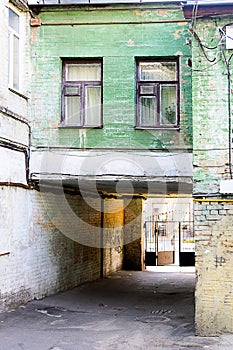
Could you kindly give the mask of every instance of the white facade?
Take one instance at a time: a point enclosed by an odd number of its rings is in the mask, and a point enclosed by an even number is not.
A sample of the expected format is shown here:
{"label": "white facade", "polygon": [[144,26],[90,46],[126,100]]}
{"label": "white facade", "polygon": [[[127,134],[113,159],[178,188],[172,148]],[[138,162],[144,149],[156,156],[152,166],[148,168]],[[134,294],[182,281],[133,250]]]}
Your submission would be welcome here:
{"label": "white facade", "polygon": [[[25,249],[27,245],[29,226],[28,200],[29,194],[27,187],[27,163],[29,148],[29,134],[30,128],[27,118],[28,90],[27,86],[29,70],[27,30],[29,18],[26,7],[21,0],[18,7],[6,0],[0,1],[0,27],[1,45],[3,49],[0,52],[0,123],[0,183],[0,247],[0,277],[0,293],[3,309],[8,295],[12,294],[12,301],[19,299],[27,301],[28,297],[22,295],[22,289],[24,278],[28,275],[22,268],[23,256],[26,258],[25,250],[22,252],[22,245]],[[17,19],[18,36],[19,46],[15,53],[19,52],[19,57],[12,57],[13,48],[11,39],[11,48],[8,47],[9,17],[9,8],[11,8]],[[10,54],[19,72],[19,85],[17,90],[13,89],[10,80],[9,58]],[[15,276],[19,274],[20,279]]]}

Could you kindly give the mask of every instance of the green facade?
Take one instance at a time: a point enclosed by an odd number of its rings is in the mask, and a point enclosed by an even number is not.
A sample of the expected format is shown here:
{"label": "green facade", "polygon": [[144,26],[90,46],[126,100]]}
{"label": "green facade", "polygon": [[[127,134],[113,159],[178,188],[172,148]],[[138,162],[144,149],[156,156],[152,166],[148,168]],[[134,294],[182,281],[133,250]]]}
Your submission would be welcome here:
{"label": "green facade", "polygon": [[[191,70],[186,60],[191,57],[190,48],[186,43],[189,27],[189,23],[184,20],[183,13],[178,6],[161,7],[150,5],[116,5],[103,7],[76,7],[45,8],[37,15],[41,20],[41,26],[32,27],[31,45],[32,67],[31,106],[31,119],[33,123],[32,145],[37,146],[54,146],[82,148],[99,148],[148,149],[192,149],[192,107],[191,84]],[[180,61],[180,130],[135,130],[136,114],[136,57],[178,57]],[[62,58],[103,58],[103,129],[84,129],[58,128],[61,120],[61,96]]]}
{"label": "green facade", "polygon": [[[194,180],[195,184],[194,191],[194,195],[219,194],[219,184],[222,179],[229,179],[229,131],[229,112],[232,113],[229,103],[228,96],[230,87],[230,100],[232,100],[232,78],[229,87],[228,82],[228,72],[226,62],[231,56],[232,50],[226,50],[225,25],[232,22],[232,18],[214,18],[202,19],[197,22],[194,29],[196,34],[192,41],[193,63],[192,83],[193,103],[193,152]],[[229,67],[231,75],[233,72],[231,59]],[[231,106],[233,101],[230,101]]]}

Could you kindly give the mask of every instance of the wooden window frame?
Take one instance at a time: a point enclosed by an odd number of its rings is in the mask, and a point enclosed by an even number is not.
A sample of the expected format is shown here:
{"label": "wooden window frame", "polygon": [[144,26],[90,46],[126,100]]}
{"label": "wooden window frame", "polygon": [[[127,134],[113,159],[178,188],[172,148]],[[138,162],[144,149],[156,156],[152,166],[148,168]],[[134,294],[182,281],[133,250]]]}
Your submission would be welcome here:
{"label": "wooden window frame", "polygon": [[[174,129],[179,130],[180,122],[180,80],[179,59],[172,57],[165,58],[136,58],[136,124],[135,129]],[[162,62],[160,63],[167,62],[176,63],[176,79],[168,81],[162,80],[140,80],[140,74],[139,63],[144,63]],[[176,124],[161,124],[161,86],[176,86]],[[157,112],[155,118],[155,123],[152,125],[143,125],[141,122],[140,97],[149,95],[147,94],[140,93],[141,86],[154,86],[154,94],[151,94],[151,96],[157,96]]]}
{"label": "wooden window frame", "polygon": [[[66,128],[81,128],[79,129],[88,128],[103,128],[103,107],[102,109],[103,103],[103,62],[101,58],[93,59],[79,59],[63,59],[62,62],[62,102],[61,100],[62,105],[61,112],[61,122],[59,127]],[[85,120],[86,116],[85,101],[86,101],[85,88],[89,86],[90,87],[95,86],[99,86],[101,89],[101,123],[98,125],[87,125]],[[86,80],[76,81],[66,81],[66,68],[68,64],[100,64],[101,70],[101,80],[90,81],[90,80],[84,81]],[[66,96],[80,96],[80,124],[69,124],[67,123],[65,99]],[[79,90],[79,94],[66,94],[66,87],[75,87]]]}

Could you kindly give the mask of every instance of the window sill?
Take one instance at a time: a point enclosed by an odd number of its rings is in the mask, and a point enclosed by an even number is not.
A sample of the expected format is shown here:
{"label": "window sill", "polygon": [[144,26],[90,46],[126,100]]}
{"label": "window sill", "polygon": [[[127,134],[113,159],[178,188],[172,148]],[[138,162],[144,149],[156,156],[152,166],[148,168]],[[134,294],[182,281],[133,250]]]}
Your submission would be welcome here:
{"label": "window sill", "polygon": [[58,127],[60,129],[101,129],[104,127],[102,126],[83,126],[73,125],[59,124]]}
{"label": "window sill", "polygon": [[14,89],[9,87],[8,89],[10,89],[8,90],[15,94],[22,98],[23,98],[28,101],[29,97],[26,96],[18,91]]}
{"label": "window sill", "polygon": [[135,126],[134,129],[137,130],[166,130],[173,131],[171,130],[180,131],[180,127],[178,126],[171,127],[165,126],[157,126],[159,127],[153,126]]}

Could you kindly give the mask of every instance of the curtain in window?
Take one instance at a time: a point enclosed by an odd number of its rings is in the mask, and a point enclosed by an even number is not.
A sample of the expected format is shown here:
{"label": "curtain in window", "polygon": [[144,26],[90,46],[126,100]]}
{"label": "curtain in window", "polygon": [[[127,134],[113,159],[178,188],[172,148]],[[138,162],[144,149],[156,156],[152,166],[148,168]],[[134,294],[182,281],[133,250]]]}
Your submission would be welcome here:
{"label": "curtain in window", "polygon": [[101,81],[101,64],[96,63],[90,64],[85,63],[87,64],[68,64],[67,68],[66,79],[68,81]]}
{"label": "curtain in window", "polygon": [[81,125],[80,114],[80,97],[78,96],[66,96],[65,99],[65,104],[66,112],[65,110],[66,119],[66,123],[69,125],[74,125],[79,126]]}
{"label": "curtain in window", "polygon": [[150,96],[152,97],[141,97],[140,100],[140,119],[141,117],[140,124],[143,126],[154,126],[155,124],[155,119],[157,108],[157,102],[154,96]]}
{"label": "curtain in window", "polygon": [[86,89],[86,117],[85,124],[91,126],[98,126],[102,124],[101,119],[101,87],[97,86],[87,86]]}
{"label": "curtain in window", "polygon": [[177,120],[177,100],[176,96],[177,96],[176,86],[168,85],[165,85],[161,86],[161,124],[176,124]]}

